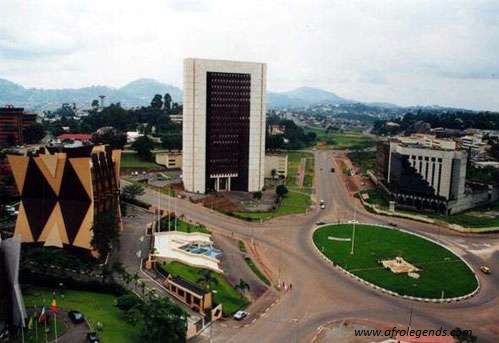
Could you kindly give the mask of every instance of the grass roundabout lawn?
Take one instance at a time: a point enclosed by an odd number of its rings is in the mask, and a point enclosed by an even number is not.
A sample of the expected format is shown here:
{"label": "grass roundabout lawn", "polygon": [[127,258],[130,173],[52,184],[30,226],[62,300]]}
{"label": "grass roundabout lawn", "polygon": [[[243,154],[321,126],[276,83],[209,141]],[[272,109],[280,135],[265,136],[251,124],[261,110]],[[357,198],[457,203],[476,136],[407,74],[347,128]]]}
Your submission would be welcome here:
{"label": "grass roundabout lawn", "polygon": [[[467,295],[475,290],[478,286],[477,280],[472,270],[457,256],[445,248],[426,239],[398,230],[385,227],[361,224],[355,224],[355,230],[353,256],[351,253],[353,228],[353,224],[339,224],[319,227],[313,234],[313,241],[317,248],[330,260],[355,275],[369,282],[402,295],[430,298],[449,298]],[[417,280],[406,273],[397,274],[386,268],[378,261],[394,259],[400,257],[420,270]]]}

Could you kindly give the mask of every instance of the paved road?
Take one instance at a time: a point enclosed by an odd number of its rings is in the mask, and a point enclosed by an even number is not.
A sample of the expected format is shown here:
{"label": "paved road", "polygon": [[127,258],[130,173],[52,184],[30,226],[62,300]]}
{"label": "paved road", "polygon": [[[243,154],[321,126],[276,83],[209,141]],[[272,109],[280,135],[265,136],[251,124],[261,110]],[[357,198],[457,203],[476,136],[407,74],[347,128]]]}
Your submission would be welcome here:
{"label": "paved road", "polygon": [[[245,328],[236,329],[217,326],[213,335],[214,342],[301,342],[310,341],[317,329],[331,321],[349,318],[368,319],[407,326],[412,311],[412,326],[421,329],[442,327],[449,329],[456,327],[471,329],[484,342],[496,342],[499,336],[499,309],[498,292],[499,278],[497,273],[489,276],[479,275],[482,288],[479,294],[471,299],[460,303],[446,304],[429,304],[402,300],[370,289],[356,281],[350,279],[331,267],[315,254],[311,236],[316,221],[335,222],[339,219],[352,219],[355,211],[358,221],[373,223],[395,223],[401,227],[433,238],[444,243],[471,263],[476,271],[481,264],[492,265],[496,271],[499,264],[499,238],[498,234],[466,235],[432,225],[401,219],[378,216],[365,211],[356,200],[347,193],[337,173],[329,172],[333,162],[330,151],[317,151],[316,156],[316,197],[325,200],[326,210],[315,209],[308,214],[276,219],[264,224],[252,224],[229,217],[183,200],[176,200],[177,211],[196,221],[204,224],[221,234],[233,235],[245,239],[252,239],[259,253],[258,260],[271,275],[274,281],[293,283],[293,289],[280,297],[280,302],[252,325]],[[141,199],[153,204],[157,204],[157,195],[149,191]],[[162,195],[162,207],[166,206],[167,197]]]}

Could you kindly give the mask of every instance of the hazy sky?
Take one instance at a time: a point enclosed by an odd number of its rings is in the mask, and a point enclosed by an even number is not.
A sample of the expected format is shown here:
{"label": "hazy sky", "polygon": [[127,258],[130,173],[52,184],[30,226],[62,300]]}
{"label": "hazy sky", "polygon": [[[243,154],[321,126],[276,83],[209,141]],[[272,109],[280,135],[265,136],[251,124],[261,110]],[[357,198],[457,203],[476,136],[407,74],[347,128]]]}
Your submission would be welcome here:
{"label": "hazy sky", "polygon": [[138,78],[146,77],[181,86],[183,57],[198,57],[268,62],[268,89],[273,90],[287,90],[301,86],[313,86],[333,91],[343,97],[365,101],[391,102],[403,105],[434,104],[483,109],[499,110],[499,1],[461,0],[444,1],[404,0],[385,1],[325,0],[282,1],[190,0],[146,0],[140,1],[112,0],[39,0],[0,0],[0,76],[30,87],[78,87],[96,84],[119,86]]}

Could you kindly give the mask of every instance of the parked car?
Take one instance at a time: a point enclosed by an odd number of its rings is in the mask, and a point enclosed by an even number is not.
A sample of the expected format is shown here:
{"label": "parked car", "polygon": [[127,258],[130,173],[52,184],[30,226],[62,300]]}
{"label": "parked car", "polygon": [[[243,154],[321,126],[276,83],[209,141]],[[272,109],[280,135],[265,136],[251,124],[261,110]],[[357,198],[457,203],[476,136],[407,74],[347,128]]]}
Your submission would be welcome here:
{"label": "parked car", "polygon": [[318,222],[316,222],[316,224],[317,226],[324,225],[327,223],[320,221]]}
{"label": "parked car", "polygon": [[72,323],[75,324],[79,324],[84,322],[85,321],[84,316],[81,312],[73,310],[68,312],[68,316]]}
{"label": "parked car", "polygon": [[335,172],[335,168],[331,168],[331,172],[334,173]]}
{"label": "parked car", "polygon": [[92,343],[99,343],[100,341],[96,332],[88,332],[87,335],[87,342]]}
{"label": "parked car", "polygon": [[320,206],[321,209],[325,209],[326,208],[324,203],[323,202]]}
{"label": "parked car", "polygon": [[485,274],[490,274],[491,272],[490,268],[484,265],[482,265],[481,267],[480,265],[480,270]]}
{"label": "parked car", "polygon": [[234,319],[239,321],[245,319],[249,314],[249,313],[243,310],[238,310],[233,316]]}

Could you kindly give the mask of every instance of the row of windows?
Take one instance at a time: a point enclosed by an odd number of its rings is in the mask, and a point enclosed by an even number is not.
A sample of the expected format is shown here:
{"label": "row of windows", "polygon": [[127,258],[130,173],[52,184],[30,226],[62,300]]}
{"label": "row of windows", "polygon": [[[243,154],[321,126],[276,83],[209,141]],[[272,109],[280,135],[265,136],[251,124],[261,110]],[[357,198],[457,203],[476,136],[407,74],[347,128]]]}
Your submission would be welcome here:
{"label": "row of windows", "polygon": [[[423,160],[423,156],[418,156],[412,155],[409,157],[413,160]],[[438,161],[440,163],[442,162],[442,158],[439,158],[431,157],[431,160],[433,162]],[[424,159],[425,161],[429,161],[430,159],[428,156],[425,156]]]}

